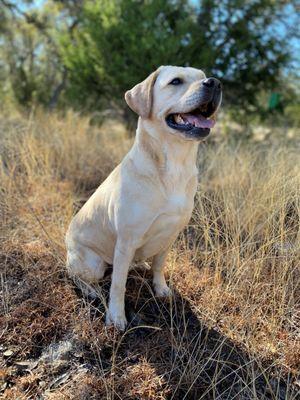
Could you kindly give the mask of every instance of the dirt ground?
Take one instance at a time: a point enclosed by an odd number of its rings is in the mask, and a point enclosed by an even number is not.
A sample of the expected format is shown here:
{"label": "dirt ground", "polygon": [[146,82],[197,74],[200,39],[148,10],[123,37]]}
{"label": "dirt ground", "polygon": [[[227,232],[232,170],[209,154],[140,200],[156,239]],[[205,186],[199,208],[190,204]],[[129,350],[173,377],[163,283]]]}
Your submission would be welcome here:
{"label": "dirt ground", "polygon": [[132,145],[120,123],[99,128],[90,126],[87,119],[71,113],[63,118],[41,114],[32,117],[16,116],[2,120],[0,129],[1,173],[0,207],[1,213],[0,256],[1,298],[0,321],[0,397],[4,399],[178,399],[251,400],[256,399],[297,400],[300,396],[300,255],[299,251],[300,191],[300,152],[294,145],[250,146],[209,142],[201,146],[199,159],[200,183],[194,213],[189,225],[178,239],[168,258],[166,269],[173,296],[163,300],[154,297],[151,282],[151,273],[142,267],[129,272],[126,296],[126,313],[130,325],[123,334],[104,326],[104,317],[111,277],[111,268],[99,284],[100,298],[96,300],[85,298],[70,279],[65,270],[64,233],[72,216]]}

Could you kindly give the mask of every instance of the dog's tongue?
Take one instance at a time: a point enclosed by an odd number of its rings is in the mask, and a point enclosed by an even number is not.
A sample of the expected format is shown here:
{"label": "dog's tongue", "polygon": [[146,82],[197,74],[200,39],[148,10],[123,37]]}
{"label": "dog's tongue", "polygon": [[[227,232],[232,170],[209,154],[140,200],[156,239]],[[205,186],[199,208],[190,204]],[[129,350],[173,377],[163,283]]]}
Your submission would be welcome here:
{"label": "dog's tongue", "polygon": [[181,114],[182,119],[197,127],[202,128],[211,128],[215,125],[215,121],[211,119],[207,119],[201,115],[196,115],[190,114],[186,113],[188,114]]}

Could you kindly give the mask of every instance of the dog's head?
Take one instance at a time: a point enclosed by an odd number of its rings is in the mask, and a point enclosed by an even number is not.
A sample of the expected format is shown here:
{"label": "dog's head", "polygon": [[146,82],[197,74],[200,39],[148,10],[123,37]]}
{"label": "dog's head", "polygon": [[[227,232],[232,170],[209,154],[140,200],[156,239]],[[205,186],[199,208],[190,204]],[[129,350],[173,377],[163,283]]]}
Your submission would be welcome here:
{"label": "dog's head", "polygon": [[206,78],[204,72],[195,68],[185,67],[164,66],[159,68],[143,81],[130,90],[125,93],[125,99],[130,108],[138,114],[143,119],[152,121],[172,134],[178,135],[186,140],[200,140],[208,135],[215,122],[215,115],[220,105],[222,97],[222,90],[220,81],[215,78]]}

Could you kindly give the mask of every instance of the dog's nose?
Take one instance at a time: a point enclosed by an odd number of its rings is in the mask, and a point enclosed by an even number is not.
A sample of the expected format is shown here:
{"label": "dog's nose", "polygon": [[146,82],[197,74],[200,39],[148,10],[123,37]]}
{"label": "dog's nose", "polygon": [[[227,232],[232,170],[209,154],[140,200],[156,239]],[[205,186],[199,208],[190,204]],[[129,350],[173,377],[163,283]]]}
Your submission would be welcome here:
{"label": "dog's nose", "polygon": [[201,83],[204,85],[204,86],[212,90],[213,89],[218,90],[220,91],[222,87],[221,83],[218,79],[211,77],[206,79]]}

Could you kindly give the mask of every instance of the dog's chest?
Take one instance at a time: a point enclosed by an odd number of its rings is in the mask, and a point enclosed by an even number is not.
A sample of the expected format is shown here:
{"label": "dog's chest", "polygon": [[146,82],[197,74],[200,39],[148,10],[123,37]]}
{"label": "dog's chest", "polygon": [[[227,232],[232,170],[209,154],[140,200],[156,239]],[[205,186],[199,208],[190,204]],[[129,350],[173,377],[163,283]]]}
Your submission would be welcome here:
{"label": "dog's chest", "polygon": [[164,215],[168,216],[172,216],[174,218],[174,222],[184,220],[191,215],[194,203],[194,197],[196,192],[197,186],[197,175],[193,174],[188,180],[177,180],[166,192],[166,200],[165,204],[163,208],[162,219]]}
{"label": "dog's chest", "polygon": [[142,240],[143,244],[136,254],[137,258],[146,258],[151,257],[169,246],[175,239],[178,234],[189,221],[193,209],[197,178],[195,179],[189,187],[184,187],[183,190],[179,190],[179,188],[168,193],[167,198],[162,207],[157,212],[157,214]]}
{"label": "dog's chest", "polygon": [[163,214],[178,216],[180,219],[181,215],[183,218],[186,214],[190,212],[191,204],[191,200],[186,193],[174,193],[169,196],[168,200],[165,205],[164,212]]}
{"label": "dog's chest", "polygon": [[160,238],[157,242],[162,244],[167,241],[181,230],[187,223],[190,218],[193,208],[194,202],[192,197],[184,193],[174,193],[169,196],[168,200],[158,214],[150,230],[149,235],[150,239]]}
{"label": "dog's chest", "polygon": [[166,191],[166,200],[165,204],[163,208],[163,214],[176,216],[180,219],[181,217],[185,218],[187,214],[191,214],[194,202],[194,198],[197,186],[197,175],[193,175],[188,181],[184,182],[185,180],[180,181],[179,179],[168,189]]}
{"label": "dog's chest", "polygon": [[184,225],[188,222],[192,212],[194,204],[194,191],[181,191],[177,190],[172,193],[170,193],[164,206],[158,216],[157,221],[157,229],[165,233],[166,237],[167,237],[177,231],[182,229]]}

